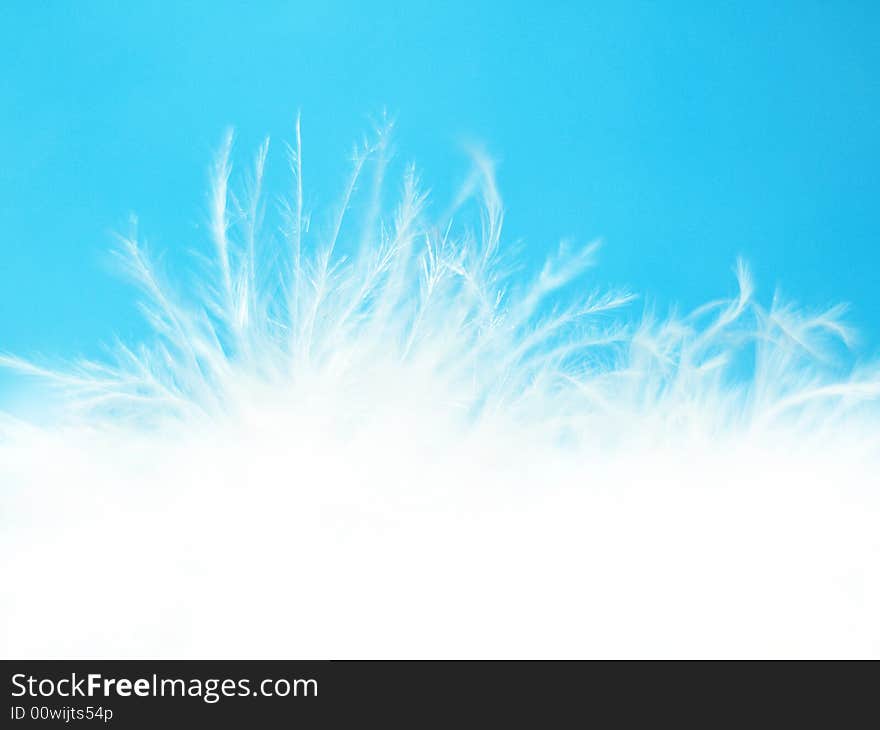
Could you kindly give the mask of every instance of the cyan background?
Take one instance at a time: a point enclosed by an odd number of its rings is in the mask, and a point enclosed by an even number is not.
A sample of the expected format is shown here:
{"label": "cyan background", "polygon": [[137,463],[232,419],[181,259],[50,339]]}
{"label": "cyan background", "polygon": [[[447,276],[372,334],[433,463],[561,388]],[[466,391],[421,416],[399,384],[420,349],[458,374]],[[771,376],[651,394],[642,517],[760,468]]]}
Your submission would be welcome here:
{"label": "cyan background", "polygon": [[[201,240],[208,164],[227,124],[238,129],[237,162],[248,162],[263,134],[290,140],[297,109],[303,112],[306,183],[313,209],[336,199],[351,143],[370,127],[369,118],[387,107],[397,119],[396,149],[402,158],[418,161],[425,181],[442,199],[467,169],[460,142],[479,139],[500,160],[499,181],[506,202],[508,240],[523,239],[528,258],[540,259],[562,236],[606,241],[595,282],[630,286],[663,309],[676,302],[685,308],[733,291],[732,265],[740,253],[752,264],[764,299],[776,288],[814,308],[841,300],[852,302],[851,320],[865,332],[866,353],[875,352],[880,322],[879,114],[880,110],[880,4],[872,2],[426,2],[221,2],[18,2],[0,8],[0,349],[24,355],[94,355],[115,333],[133,339],[143,332],[130,291],[105,265],[111,230],[124,228],[129,211],[136,211],[148,240],[172,261]],[[276,143],[273,163],[282,182],[283,154]]]}

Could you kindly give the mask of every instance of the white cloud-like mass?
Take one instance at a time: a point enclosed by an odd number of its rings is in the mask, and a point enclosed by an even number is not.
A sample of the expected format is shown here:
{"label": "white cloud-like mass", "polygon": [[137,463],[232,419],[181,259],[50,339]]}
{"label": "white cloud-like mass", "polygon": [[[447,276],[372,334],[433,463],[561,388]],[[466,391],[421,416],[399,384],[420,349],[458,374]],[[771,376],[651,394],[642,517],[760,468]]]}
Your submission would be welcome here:
{"label": "white cloud-like mass", "polygon": [[209,204],[212,253],[200,276],[181,287],[168,286],[135,232],[120,239],[117,254],[140,291],[155,341],[115,346],[112,360],[51,366],[3,355],[2,363],[53,385],[65,410],[49,424],[10,416],[0,421],[0,482],[3,486],[4,655],[60,657],[286,657],[880,656],[880,375],[876,366],[854,366],[847,350],[854,340],[838,308],[808,314],[779,299],[760,305],[745,265],[737,265],[738,292],[681,317],[633,316],[634,296],[587,286],[597,247],[564,245],[538,272],[511,274],[517,259],[502,245],[503,210],[489,162],[477,154],[474,173],[451,210],[434,217],[414,170],[405,172],[396,205],[386,203],[387,129],[355,153],[353,171],[338,208],[323,226],[313,224],[303,204],[299,127],[290,154],[295,184],[277,219],[262,201],[267,142],[239,189],[231,180],[231,135],[217,158]]}

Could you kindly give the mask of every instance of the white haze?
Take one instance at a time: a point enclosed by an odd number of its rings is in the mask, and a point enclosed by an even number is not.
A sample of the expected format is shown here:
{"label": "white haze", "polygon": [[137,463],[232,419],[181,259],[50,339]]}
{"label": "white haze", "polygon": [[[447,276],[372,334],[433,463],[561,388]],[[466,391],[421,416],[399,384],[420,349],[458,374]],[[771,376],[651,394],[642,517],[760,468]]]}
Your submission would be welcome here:
{"label": "white haze", "polygon": [[140,292],[155,338],[141,345],[117,343],[107,361],[52,365],[4,355],[1,363],[44,382],[64,408],[54,420],[0,417],[3,654],[8,657],[428,657],[880,656],[880,376],[876,365],[856,365],[841,307],[809,313],[777,298],[760,305],[744,263],[736,267],[737,293],[682,316],[654,317],[629,293],[592,287],[595,246],[563,245],[539,272],[508,275],[518,262],[502,241],[503,210],[489,162],[477,154],[474,174],[449,212],[434,217],[414,171],[405,172],[397,205],[389,207],[383,180],[390,155],[387,128],[354,153],[354,169],[337,209],[319,226],[304,208],[299,125],[290,154],[294,181],[279,214],[262,200],[268,142],[239,186],[231,178],[231,135],[214,165],[209,203],[212,254],[198,279],[169,287],[133,229],[116,251]]}

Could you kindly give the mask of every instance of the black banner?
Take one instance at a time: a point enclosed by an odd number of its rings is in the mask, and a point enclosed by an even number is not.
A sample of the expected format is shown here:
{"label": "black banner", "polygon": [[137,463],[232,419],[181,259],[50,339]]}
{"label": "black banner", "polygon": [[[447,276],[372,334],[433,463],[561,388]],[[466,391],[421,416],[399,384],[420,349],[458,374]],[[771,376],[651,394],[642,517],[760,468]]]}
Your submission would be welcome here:
{"label": "black banner", "polygon": [[52,726],[134,728],[223,727],[419,727],[440,722],[453,727],[492,727],[513,722],[538,727],[587,727],[600,721],[603,726],[686,721],[704,726],[723,720],[753,724],[786,723],[799,716],[840,727],[845,718],[866,718],[877,686],[876,664],[866,665],[843,681],[841,664],[725,662],[465,662],[405,661],[399,662],[199,661],[5,661],[6,705],[3,724],[8,727]]}

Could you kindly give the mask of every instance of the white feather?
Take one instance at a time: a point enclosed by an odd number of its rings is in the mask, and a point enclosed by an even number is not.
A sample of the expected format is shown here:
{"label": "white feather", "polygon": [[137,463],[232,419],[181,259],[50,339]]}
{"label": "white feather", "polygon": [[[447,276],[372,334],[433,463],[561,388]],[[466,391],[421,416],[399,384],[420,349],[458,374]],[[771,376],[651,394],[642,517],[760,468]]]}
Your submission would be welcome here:
{"label": "white feather", "polygon": [[[876,366],[853,367],[839,352],[853,341],[837,307],[810,315],[779,301],[762,307],[744,263],[737,264],[738,293],[681,317],[634,316],[631,293],[586,285],[597,248],[565,246],[533,278],[505,275],[501,204],[490,163],[480,156],[466,196],[437,221],[414,171],[406,172],[398,205],[382,210],[387,129],[355,151],[352,175],[324,236],[315,231],[303,206],[302,155],[297,122],[292,201],[282,207],[282,238],[263,235],[265,144],[241,199],[231,193],[231,132],[214,167],[209,228],[215,254],[203,277],[176,291],[163,281],[135,234],[121,238],[117,252],[142,296],[155,341],[115,348],[115,360],[49,367],[6,354],[0,363],[60,388],[64,410],[50,426],[9,418],[0,421],[0,482],[3,486],[3,620],[5,656],[698,656],[880,656],[880,483],[880,375]],[[365,170],[375,164],[363,220],[351,222]]]}

